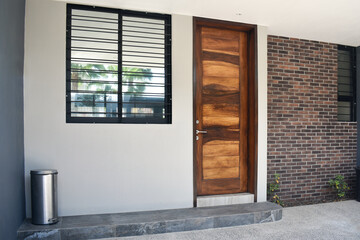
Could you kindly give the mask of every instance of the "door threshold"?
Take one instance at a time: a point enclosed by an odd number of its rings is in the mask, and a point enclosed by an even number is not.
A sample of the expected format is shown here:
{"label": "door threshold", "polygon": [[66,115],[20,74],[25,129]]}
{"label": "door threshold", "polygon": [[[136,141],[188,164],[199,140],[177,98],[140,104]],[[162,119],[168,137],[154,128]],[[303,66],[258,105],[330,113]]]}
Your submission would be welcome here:
{"label": "door threshold", "polygon": [[197,207],[209,207],[213,206],[230,205],[237,204],[254,203],[254,194],[248,193],[237,193],[235,194],[230,194],[216,195],[198,196],[197,199]]}

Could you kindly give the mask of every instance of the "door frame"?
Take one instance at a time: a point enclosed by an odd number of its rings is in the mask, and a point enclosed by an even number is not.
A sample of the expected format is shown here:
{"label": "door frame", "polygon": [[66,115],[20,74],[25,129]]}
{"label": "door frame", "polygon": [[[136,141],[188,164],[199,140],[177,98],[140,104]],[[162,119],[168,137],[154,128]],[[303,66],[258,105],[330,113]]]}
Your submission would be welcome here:
{"label": "door frame", "polygon": [[248,182],[248,192],[254,194],[254,201],[257,202],[257,166],[258,162],[257,155],[258,120],[258,89],[257,66],[257,26],[255,25],[234,22],[219,20],[196,17],[193,17],[193,190],[193,207],[197,206],[197,155],[197,146],[195,130],[196,130],[196,109],[197,103],[196,96],[197,78],[198,76],[196,62],[196,49],[197,45],[196,38],[197,25],[202,25],[210,27],[220,27],[224,29],[246,31],[248,34],[248,47],[249,51],[248,54],[249,92],[252,92],[253,98],[249,98],[249,136],[248,140],[249,144],[248,167],[248,172],[253,174],[248,174],[249,177]]}

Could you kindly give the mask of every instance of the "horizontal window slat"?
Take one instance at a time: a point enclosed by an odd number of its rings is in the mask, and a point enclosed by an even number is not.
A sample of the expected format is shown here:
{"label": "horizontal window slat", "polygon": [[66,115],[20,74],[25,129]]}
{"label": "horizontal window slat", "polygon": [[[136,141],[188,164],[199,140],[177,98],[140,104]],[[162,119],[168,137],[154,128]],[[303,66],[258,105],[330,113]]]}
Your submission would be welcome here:
{"label": "horizontal window slat", "polygon": [[[150,74],[148,72],[136,71],[138,72],[126,71],[122,71],[122,73],[125,73],[127,75],[132,75],[131,73],[141,74],[148,75]],[[151,76],[159,76],[166,75],[168,74],[160,73],[150,73]]]}
{"label": "horizontal window slat", "polygon": [[104,49],[98,49],[92,48],[94,49],[88,48],[83,48],[73,47],[72,46],[71,51],[78,51],[87,52],[104,53],[117,54],[118,52],[118,50]]}
{"label": "horizontal window slat", "polygon": [[347,60],[344,60],[338,59],[338,63],[341,62],[339,63],[343,63],[346,64],[344,63],[348,64],[352,64],[353,61],[351,59]]}
{"label": "horizontal window slat", "polygon": [[[165,29],[163,28],[158,28],[146,27],[134,25],[128,25],[124,24],[121,26],[129,28],[136,28],[150,30],[158,30],[165,31]],[[161,24],[156,24],[157,26]],[[127,21],[122,21],[125,22]],[[124,31],[126,31],[125,29]]]}
{"label": "horizontal window slat", "polygon": [[166,67],[162,66],[152,66],[148,65],[150,66],[142,65],[127,64],[123,64],[123,67],[138,68],[153,69],[163,69]]}
{"label": "horizontal window slat", "polygon": [[87,83],[91,83],[108,84],[118,84],[118,81],[106,80],[108,79],[102,80],[97,80],[93,79],[89,80],[83,79],[70,79],[70,81],[68,79],[67,82],[71,82]]}
{"label": "horizontal window slat", "polygon": [[71,111],[72,114],[112,114],[117,115],[120,113],[116,112],[87,112],[83,111],[85,112],[79,111]]}
{"label": "horizontal window slat", "polygon": [[76,17],[75,18],[73,17],[70,19],[77,21],[91,22],[100,23],[114,24],[118,24],[118,20],[116,18],[116,21],[106,21],[98,20],[88,19],[84,19]]}
{"label": "horizontal window slat", "polygon": [[135,33],[148,34],[152,35],[165,36],[170,36],[170,34],[161,33],[147,32],[138,31],[130,30],[123,30],[123,33]]}
{"label": "horizontal window slat", "polygon": [[75,101],[72,100],[68,102],[75,103],[89,103],[104,104],[116,104],[119,102],[115,101],[116,102],[108,101],[104,102],[106,101],[95,101],[97,102],[91,101]]}
{"label": "horizontal window slat", "polygon": [[170,105],[171,103],[160,102],[154,101],[123,101],[124,104],[139,105],[145,105],[149,106],[154,105]]}
{"label": "horizontal window slat", "polygon": [[114,32],[112,31],[108,31],[92,30],[82,29],[72,28],[72,31],[81,31],[88,32],[103,33],[114,34],[118,34],[118,31]]}
{"label": "horizontal window slat", "polygon": [[86,39],[95,40],[99,40],[108,41],[110,43],[118,43],[118,39],[111,39],[105,38],[89,37],[77,36],[73,36],[69,39],[74,40],[75,40],[74,38]]}
{"label": "horizontal window slat", "polygon": [[[155,64],[159,65],[160,63],[149,62],[137,61],[133,61],[125,60],[127,61],[123,61],[123,63],[131,63],[146,64]],[[163,65],[166,65],[164,62]],[[169,65],[168,63],[167,65]]]}
{"label": "horizontal window slat", "polygon": [[94,59],[78,58],[71,58],[72,62],[82,62],[97,63],[106,63],[110,64],[108,63],[116,64],[119,62],[117,61],[112,60],[98,59]]}
{"label": "horizontal window slat", "polygon": [[116,42],[110,42],[99,40],[94,40],[78,39],[72,39],[72,41],[84,42],[93,43],[99,43],[114,44],[118,44],[117,40]]}
{"label": "horizontal window slat", "polygon": [[117,74],[118,74],[118,71],[107,70],[103,70],[87,69],[71,68],[69,70],[68,68],[68,72],[70,70],[73,72],[86,72],[101,73]]}
{"label": "horizontal window slat", "polygon": [[343,70],[347,71],[350,70],[351,71],[355,70],[356,67],[354,66],[350,66],[346,67],[342,67],[344,68],[338,67],[338,70]]}
{"label": "horizontal window slat", "polygon": [[[98,80],[85,80],[71,79],[70,82],[87,83],[91,83],[108,84],[117,84],[120,82],[116,81]],[[137,81],[131,82],[126,82],[122,81],[122,85],[129,85],[133,84],[137,85],[141,85],[155,87],[165,87],[165,84],[160,83],[144,82],[135,82]],[[166,85],[170,85],[172,84],[168,84]]]}
{"label": "horizontal window slat", "polygon": [[142,48],[155,49],[165,49],[165,47],[154,47],[150,46],[138,45],[132,45],[124,44],[123,47],[125,46],[126,47]]}
{"label": "horizontal window slat", "polygon": [[135,82],[137,83],[129,82],[122,82],[122,85],[126,85],[124,86],[129,85],[144,86],[159,87],[163,87],[166,85],[164,84],[148,83],[141,83]]}
{"label": "horizontal window slat", "polygon": [[121,56],[126,57],[130,57],[145,58],[153,58],[166,60],[165,59],[164,57],[148,56],[135,55],[124,54]]}
{"label": "horizontal window slat", "polygon": [[113,18],[99,17],[84,15],[72,14],[73,17],[80,17],[87,18],[98,19],[113,20],[114,20],[115,23],[115,20],[117,24],[118,20],[118,19]]}
{"label": "horizontal window slat", "polygon": [[147,36],[130,35],[126,34],[122,34],[123,37],[127,37],[138,38],[150,39],[157,40],[164,40],[163,36],[162,38],[149,37]]}
{"label": "horizontal window slat", "polygon": [[116,94],[119,92],[117,91],[99,91],[83,90],[78,90],[72,89],[71,92],[76,93],[85,93],[100,94]]}
{"label": "horizontal window slat", "polygon": [[158,116],[171,115],[168,113],[157,113],[159,114],[155,113],[124,113],[124,112],[121,114],[126,115],[151,115]]}
{"label": "horizontal window slat", "polygon": [[339,95],[346,96],[351,96],[352,94],[352,92],[349,92],[339,91]]}
{"label": "horizontal window slat", "polygon": [[160,43],[158,43],[144,42],[138,41],[124,40],[121,42],[126,43],[133,43],[148,44],[155,45],[166,46],[170,46],[170,44]]}
{"label": "horizontal window slat", "polygon": [[170,26],[170,24],[165,24],[167,23],[162,24],[158,23],[144,22],[131,20],[125,19],[123,19],[123,22],[128,22],[139,23],[146,24],[159,25]]}
{"label": "horizontal window slat", "polygon": [[164,58],[169,55],[167,54],[165,54],[157,52],[140,51],[126,50],[128,49],[124,50],[124,48],[122,52],[125,53],[136,53],[154,55],[159,55],[164,56],[161,58]]}
{"label": "horizontal window slat", "polygon": [[162,97],[166,95],[170,95],[169,94],[161,93],[154,93],[138,92],[132,92],[128,91],[130,92],[124,92],[121,94],[125,95],[129,94],[131,95],[135,95],[150,96],[157,96]]}
{"label": "horizontal window slat", "polygon": [[145,77],[143,78],[149,77],[153,77],[151,76],[158,78],[164,78],[166,77],[165,74],[161,75],[144,75],[132,74],[122,73],[122,76],[129,77],[133,76],[134,77]]}
{"label": "horizontal window slat", "polygon": [[147,14],[149,13],[144,14],[132,12],[133,13],[128,12],[124,11],[126,12],[123,12],[123,21],[139,21],[143,23],[144,24],[149,23],[160,24],[164,24],[166,19],[164,16],[159,16],[161,15],[155,16],[153,15],[155,14]]}
{"label": "horizontal window slat", "polygon": [[168,113],[129,113],[121,112],[123,113],[115,112],[72,112],[70,113],[79,114],[115,114],[132,115],[163,115],[161,116],[166,115],[171,115]]}
{"label": "horizontal window slat", "polygon": [[114,32],[118,33],[118,28],[106,28],[91,26],[86,26],[72,25],[72,30],[76,30],[76,28],[94,29],[97,30],[103,30],[116,31]]}

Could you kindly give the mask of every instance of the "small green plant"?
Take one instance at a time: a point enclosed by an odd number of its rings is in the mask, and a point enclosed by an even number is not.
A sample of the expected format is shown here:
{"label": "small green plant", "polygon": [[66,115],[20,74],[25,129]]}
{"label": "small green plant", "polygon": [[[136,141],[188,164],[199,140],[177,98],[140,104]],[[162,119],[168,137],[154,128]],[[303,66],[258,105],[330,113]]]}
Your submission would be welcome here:
{"label": "small green plant", "polygon": [[278,195],[277,192],[280,188],[280,175],[275,173],[273,182],[268,183],[267,193],[269,200],[281,206],[283,206],[283,202]]}
{"label": "small green plant", "polygon": [[330,187],[335,190],[337,194],[337,198],[340,199],[344,198],[345,197],[347,193],[350,188],[347,184],[344,179],[344,176],[340,175],[337,175],[335,178],[330,180],[329,183]]}

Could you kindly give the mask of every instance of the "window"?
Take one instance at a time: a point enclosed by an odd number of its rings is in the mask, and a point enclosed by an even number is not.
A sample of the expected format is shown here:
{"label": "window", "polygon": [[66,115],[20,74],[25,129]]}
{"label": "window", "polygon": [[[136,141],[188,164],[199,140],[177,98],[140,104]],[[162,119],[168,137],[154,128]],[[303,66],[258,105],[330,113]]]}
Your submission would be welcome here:
{"label": "window", "polygon": [[356,49],[353,47],[339,45],[338,48],[338,121],[356,121]]}
{"label": "window", "polygon": [[146,13],[116,9],[113,9],[67,4],[66,77],[66,122],[72,123],[171,123],[171,15]]}

